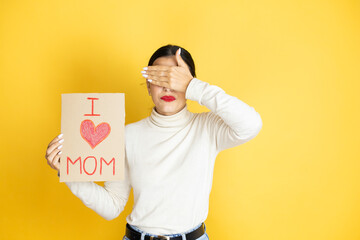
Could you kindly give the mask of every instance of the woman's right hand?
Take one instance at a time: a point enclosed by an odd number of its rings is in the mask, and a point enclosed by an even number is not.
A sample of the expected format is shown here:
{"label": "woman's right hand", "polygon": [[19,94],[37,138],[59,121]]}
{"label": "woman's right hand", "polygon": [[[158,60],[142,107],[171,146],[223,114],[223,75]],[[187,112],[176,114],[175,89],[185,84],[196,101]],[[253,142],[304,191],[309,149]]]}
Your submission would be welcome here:
{"label": "woman's right hand", "polygon": [[60,149],[62,148],[62,142],[65,140],[62,138],[63,134],[60,134],[52,140],[49,144],[47,148],[45,157],[47,160],[48,165],[52,168],[59,171],[60,165],[60,154],[62,153]]}

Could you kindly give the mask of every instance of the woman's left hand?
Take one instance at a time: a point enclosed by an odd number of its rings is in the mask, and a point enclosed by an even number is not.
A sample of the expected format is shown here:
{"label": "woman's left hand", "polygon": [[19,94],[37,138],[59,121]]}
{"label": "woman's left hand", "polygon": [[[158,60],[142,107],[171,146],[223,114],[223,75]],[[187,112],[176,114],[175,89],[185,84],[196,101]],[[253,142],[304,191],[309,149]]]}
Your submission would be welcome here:
{"label": "woman's left hand", "polygon": [[180,92],[186,92],[187,87],[192,79],[195,78],[191,74],[189,69],[187,65],[180,55],[180,47],[175,54],[178,66],[163,66],[165,65],[148,66],[144,68],[145,72],[143,75],[147,80],[153,84],[171,89],[172,90]]}

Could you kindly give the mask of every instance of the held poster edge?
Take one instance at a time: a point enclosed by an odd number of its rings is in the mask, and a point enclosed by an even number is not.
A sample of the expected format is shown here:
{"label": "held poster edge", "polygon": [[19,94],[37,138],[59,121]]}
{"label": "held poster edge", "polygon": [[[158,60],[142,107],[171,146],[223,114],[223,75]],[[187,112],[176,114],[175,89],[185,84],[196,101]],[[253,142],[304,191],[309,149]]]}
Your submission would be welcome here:
{"label": "held poster edge", "polygon": [[[125,171],[125,93],[61,93],[61,131],[64,135],[63,150],[62,156],[60,156],[60,173],[59,182],[95,182],[124,180]],[[71,112],[72,115],[77,115],[75,109],[69,109],[67,98],[76,96],[80,97],[100,98],[105,100],[101,103],[101,100],[93,100],[94,111],[89,110],[90,100],[87,98],[86,107],[81,108],[81,114],[91,112],[95,114],[101,113],[100,116],[76,116],[76,120],[79,128],[80,120],[89,119],[93,121],[95,129],[103,122],[110,122],[111,130],[109,136],[114,133],[108,140],[103,143],[99,143],[92,149],[90,143],[83,138],[79,140],[80,135],[70,139],[66,135],[70,136],[73,132],[77,132],[77,128],[70,133],[65,134],[69,129],[68,124],[72,125],[70,118],[65,116]],[[76,141],[81,149],[87,148],[84,154],[78,152],[73,159],[69,158],[78,165],[79,171],[78,176],[73,179],[68,176],[66,170],[71,171],[70,166],[76,166],[67,160],[68,151],[76,152],[73,147]],[[112,169],[116,172],[107,177],[104,173],[107,166],[111,166],[110,164],[115,164]],[[101,176],[99,173],[100,164],[103,171]],[[109,99],[115,99],[117,100],[109,103]],[[79,176],[85,172],[90,175]],[[110,144],[110,141],[114,141],[118,144]],[[89,154],[92,150],[96,154]],[[115,157],[114,163],[110,162]],[[111,122],[117,119],[117,123]],[[79,154],[80,159],[76,162]],[[68,169],[65,168],[66,162]],[[91,172],[89,169],[95,169]],[[119,110],[114,112],[114,109]],[[106,100],[108,103],[105,105]],[[103,113],[107,111],[109,113]],[[106,144],[108,142],[108,148]]]}

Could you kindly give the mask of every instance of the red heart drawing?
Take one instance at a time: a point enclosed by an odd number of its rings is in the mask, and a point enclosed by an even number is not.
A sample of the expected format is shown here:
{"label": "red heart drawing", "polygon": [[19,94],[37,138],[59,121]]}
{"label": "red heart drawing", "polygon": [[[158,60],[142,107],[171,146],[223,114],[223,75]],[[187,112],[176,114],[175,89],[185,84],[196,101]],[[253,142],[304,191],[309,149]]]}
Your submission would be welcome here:
{"label": "red heart drawing", "polygon": [[95,127],[95,125],[92,120],[86,119],[81,122],[80,131],[81,135],[85,141],[89,142],[88,143],[91,147],[93,149],[109,135],[111,130],[110,126],[108,123],[104,122],[101,123]]}

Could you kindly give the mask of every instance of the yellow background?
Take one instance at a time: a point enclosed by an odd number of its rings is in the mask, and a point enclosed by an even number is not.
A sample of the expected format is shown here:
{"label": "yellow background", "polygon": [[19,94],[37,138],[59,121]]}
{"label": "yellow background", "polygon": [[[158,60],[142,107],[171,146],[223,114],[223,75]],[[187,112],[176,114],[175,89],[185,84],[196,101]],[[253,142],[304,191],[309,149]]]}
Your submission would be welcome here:
{"label": "yellow background", "polygon": [[[48,166],[44,157],[47,144],[60,133],[60,94],[74,92],[126,92],[126,124],[148,117],[153,105],[140,72],[156,49],[169,43],[179,45],[191,53],[195,61],[198,78],[222,88],[229,94],[237,97],[256,109],[262,117],[263,127],[258,136],[246,144],[221,152],[216,160],[213,187],[210,198],[210,211],[206,221],[208,234],[212,240],[240,239],[245,240],[307,240],[360,239],[360,169],[359,156],[360,130],[359,126],[360,88],[360,1],[297,0],[197,1],[97,1],[91,0],[25,1],[7,0],[0,3],[0,59],[1,165],[0,239],[121,239],[125,230],[125,219],[132,209],[133,201],[132,193],[124,212],[115,220],[107,221],[82,204],[58,178],[56,172]],[[208,110],[188,100],[190,110],[195,112]]]}

